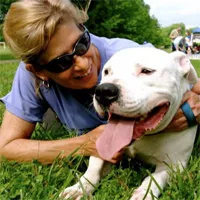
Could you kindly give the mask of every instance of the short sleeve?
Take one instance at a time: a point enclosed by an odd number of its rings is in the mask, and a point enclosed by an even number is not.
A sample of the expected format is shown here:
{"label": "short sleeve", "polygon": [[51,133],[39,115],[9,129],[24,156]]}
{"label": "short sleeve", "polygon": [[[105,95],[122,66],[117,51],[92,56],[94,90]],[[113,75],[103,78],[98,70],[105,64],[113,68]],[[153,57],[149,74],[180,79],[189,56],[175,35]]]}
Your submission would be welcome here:
{"label": "short sleeve", "polygon": [[106,51],[107,55],[107,60],[114,54],[119,51],[126,48],[133,48],[141,46],[137,43],[133,41],[127,39],[119,38],[115,38],[113,39],[109,39],[108,42],[110,44],[107,44],[107,53]]}

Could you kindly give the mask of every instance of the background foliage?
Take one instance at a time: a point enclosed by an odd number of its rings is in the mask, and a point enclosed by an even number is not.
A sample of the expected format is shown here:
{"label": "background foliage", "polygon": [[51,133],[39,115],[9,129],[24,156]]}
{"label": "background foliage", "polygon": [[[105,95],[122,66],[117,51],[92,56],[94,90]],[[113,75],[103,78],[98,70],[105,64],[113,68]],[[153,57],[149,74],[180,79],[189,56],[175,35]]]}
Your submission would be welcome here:
{"label": "background foliage", "polygon": [[2,25],[5,15],[7,12],[9,8],[11,3],[15,2],[17,0],[1,0],[0,3],[0,41],[3,41],[2,29]]}
{"label": "background foliage", "polygon": [[149,6],[144,3],[143,0],[126,1],[122,0],[115,0],[115,2],[108,0],[102,1],[92,1],[90,7],[88,14],[90,18],[87,24],[90,31],[100,36],[115,37],[129,38],[139,43],[146,41],[150,42],[154,44],[161,44],[162,40],[160,36],[160,28],[157,19],[150,17],[149,12]]}

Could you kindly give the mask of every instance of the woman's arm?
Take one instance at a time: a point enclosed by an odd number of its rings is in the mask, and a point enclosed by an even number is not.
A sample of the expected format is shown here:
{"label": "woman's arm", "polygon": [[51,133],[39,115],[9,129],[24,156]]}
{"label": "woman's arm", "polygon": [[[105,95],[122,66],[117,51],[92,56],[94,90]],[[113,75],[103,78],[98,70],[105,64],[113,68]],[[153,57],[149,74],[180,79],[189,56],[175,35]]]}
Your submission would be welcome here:
{"label": "woman's arm", "polygon": [[197,82],[193,87],[191,90],[195,93],[199,95],[200,95],[200,77]]}
{"label": "woman's arm", "polygon": [[96,140],[103,130],[105,125],[101,125],[87,134],[77,137],[59,140],[46,141],[38,140],[33,140],[29,139],[32,133],[35,128],[35,124],[30,123],[14,115],[7,111],[5,112],[0,132],[0,154],[10,160],[23,161],[31,161],[36,159],[43,163],[47,164],[48,163],[52,163],[59,155],[60,159],[69,155],[77,149],[79,150],[73,155],[90,155],[99,156],[96,149],[96,143],[95,145]]}
{"label": "woman's arm", "polygon": [[[186,92],[183,98],[182,103],[187,102],[190,106],[193,112],[195,117],[196,117],[196,121],[200,124],[200,79],[198,79],[198,81],[193,87],[191,90],[191,91]],[[166,131],[180,131],[185,129],[188,128],[188,123],[185,117],[181,108],[179,108],[175,116],[171,122],[167,127],[165,130]]]}

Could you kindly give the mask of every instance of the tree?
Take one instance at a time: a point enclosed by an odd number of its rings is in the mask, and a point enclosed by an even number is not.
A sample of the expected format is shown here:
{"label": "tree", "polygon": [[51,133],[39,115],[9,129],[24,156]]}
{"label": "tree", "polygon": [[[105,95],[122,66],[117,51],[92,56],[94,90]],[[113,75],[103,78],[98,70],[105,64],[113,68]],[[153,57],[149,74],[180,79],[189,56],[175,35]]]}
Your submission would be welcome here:
{"label": "tree", "polygon": [[149,15],[149,6],[145,4],[143,0],[131,0],[127,1],[121,0],[96,0],[91,2],[88,14],[90,18],[86,24],[90,31],[95,34],[101,36],[105,36],[110,38],[113,37],[119,37],[128,38],[135,41],[139,43],[144,43],[142,42],[147,41],[159,46],[159,43],[161,43],[162,39],[160,35],[161,29],[157,19]]}
{"label": "tree", "polygon": [[1,0],[0,5],[0,41],[3,41],[3,37],[2,28],[3,27],[2,24],[5,16],[7,12],[10,7],[11,3],[15,2],[17,0]]}
{"label": "tree", "polygon": [[16,2],[16,0],[1,0],[0,5],[0,24],[2,24],[4,19],[5,15],[10,7],[11,3]]}

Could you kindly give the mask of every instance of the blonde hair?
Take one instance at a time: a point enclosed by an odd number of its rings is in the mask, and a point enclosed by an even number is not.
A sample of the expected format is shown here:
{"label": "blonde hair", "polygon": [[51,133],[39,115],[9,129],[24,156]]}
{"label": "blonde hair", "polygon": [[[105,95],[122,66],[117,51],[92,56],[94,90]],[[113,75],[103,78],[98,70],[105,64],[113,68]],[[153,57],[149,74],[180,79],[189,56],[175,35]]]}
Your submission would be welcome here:
{"label": "blonde hair", "polygon": [[47,46],[52,36],[53,36],[59,25],[61,25],[73,19],[77,25],[83,23],[87,21],[88,17],[86,12],[77,8],[76,6],[72,4],[70,0],[21,0],[12,4],[5,18],[5,21],[3,27],[3,32],[6,42],[17,58],[22,59],[25,63],[29,63],[35,59],[38,59],[41,54]]}

